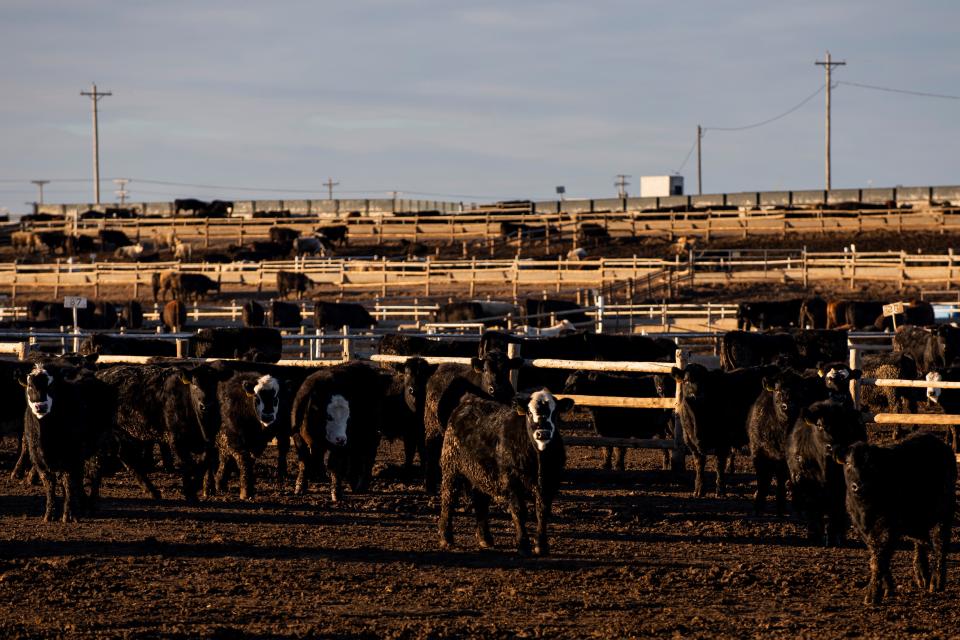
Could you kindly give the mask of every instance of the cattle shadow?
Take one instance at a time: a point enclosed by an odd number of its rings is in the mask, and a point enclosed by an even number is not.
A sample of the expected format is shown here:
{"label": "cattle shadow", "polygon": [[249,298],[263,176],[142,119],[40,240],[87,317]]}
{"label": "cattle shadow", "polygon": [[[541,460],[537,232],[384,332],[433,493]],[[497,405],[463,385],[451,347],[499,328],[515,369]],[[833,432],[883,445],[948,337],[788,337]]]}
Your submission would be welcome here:
{"label": "cattle shadow", "polygon": [[[147,538],[138,541],[66,540],[5,541],[5,556],[7,560],[74,557],[94,559],[160,556],[166,559],[216,560],[225,558],[255,560],[324,560],[335,562],[367,564],[381,566],[400,563],[406,566],[413,565],[418,568],[485,569],[514,569],[572,572],[591,569],[618,567],[624,565],[621,558],[602,558],[563,554],[544,557],[522,557],[514,550],[506,547],[484,550],[457,547],[450,551],[434,550],[395,550],[364,546],[347,549],[319,546],[297,547],[274,545],[262,545],[234,542],[168,542]],[[662,562],[644,562],[639,563],[657,567],[664,566]]]}

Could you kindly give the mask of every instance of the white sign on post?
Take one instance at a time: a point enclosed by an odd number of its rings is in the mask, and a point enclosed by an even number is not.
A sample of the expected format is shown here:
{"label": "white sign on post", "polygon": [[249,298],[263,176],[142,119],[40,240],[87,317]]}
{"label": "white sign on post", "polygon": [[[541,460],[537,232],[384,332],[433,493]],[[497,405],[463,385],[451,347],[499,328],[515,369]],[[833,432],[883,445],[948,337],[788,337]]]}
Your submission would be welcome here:
{"label": "white sign on post", "polygon": [[79,309],[83,309],[87,308],[87,298],[78,296],[64,296],[64,307],[67,308]]}
{"label": "white sign on post", "polygon": [[882,311],[885,317],[893,316],[899,314],[904,314],[904,302],[894,302],[896,303],[887,304],[883,305]]}

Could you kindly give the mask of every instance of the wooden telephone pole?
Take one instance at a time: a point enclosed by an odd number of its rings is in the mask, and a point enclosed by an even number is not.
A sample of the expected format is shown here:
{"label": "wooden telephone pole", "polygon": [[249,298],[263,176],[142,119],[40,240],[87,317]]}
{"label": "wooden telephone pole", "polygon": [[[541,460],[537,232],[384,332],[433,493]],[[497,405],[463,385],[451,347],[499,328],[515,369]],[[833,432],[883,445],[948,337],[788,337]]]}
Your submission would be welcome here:
{"label": "wooden telephone pole", "polygon": [[815,61],[816,65],[825,67],[826,79],[825,85],[826,93],[825,106],[826,110],[825,133],[825,176],[826,190],[831,190],[831,75],[832,67],[846,65],[845,61],[833,62],[829,51],[826,51],[825,61]]}
{"label": "wooden telephone pole", "polygon": [[94,187],[94,200],[96,204],[100,203],[99,159],[98,128],[98,101],[104,97],[112,96],[112,92],[98,92],[96,84],[92,83],[92,92],[81,92],[80,96],[87,96],[91,98],[92,102],[93,126],[93,139]]}

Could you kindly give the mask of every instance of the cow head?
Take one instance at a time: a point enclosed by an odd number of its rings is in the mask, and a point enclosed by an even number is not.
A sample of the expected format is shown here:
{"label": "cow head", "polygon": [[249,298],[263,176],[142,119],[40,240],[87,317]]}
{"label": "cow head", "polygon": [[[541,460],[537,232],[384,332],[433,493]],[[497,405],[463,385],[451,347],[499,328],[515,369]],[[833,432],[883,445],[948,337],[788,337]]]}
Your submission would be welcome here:
{"label": "cow head", "polygon": [[800,417],[813,431],[814,437],[826,456],[840,462],[849,446],[856,442],[866,439],[866,431],[859,412],[850,405],[830,399],[816,402],[805,408],[801,409]]}
{"label": "cow head", "polygon": [[201,364],[183,370],[176,375],[176,381],[172,384],[182,384],[188,386],[189,401],[199,424],[204,440],[208,442],[213,442],[220,425],[219,401],[217,397],[217,390],[219,382],[230,378],[233,374],[231,370],[224,368],[216,368],[205,364]]}
{"label": "cow head", "polygon": [[[939,387],[926,387],[926,396],[929,402],[934,403],[939,403],[943,389]],[[940,371],[931,371],[926,374],[925,379],[929,382],[943,382],[943,377]]]}
{"label": "cow head", "polygon": [[697,364],[689,364],[683,370],[675,367],[671,368],[671,374],[677,384],[681,386],[681,396],[682,400],[692,405],[695,405],[703,401],[710,388],[709,380],[711,376],[711,372],[701,365]]}
{"label": "cow head", "polygon": [[527,432],[531,442],[538,452],[544,452],[558,434],[559,415],[573,408],[573,401],[568,398],[558,400],[545,388],[528,396],[522,395],[514,398],[514,407],[518,413],[525,416]]}
{"label": "cow head", "polygon": [[872,448],[865,442],[859,442],[854,444],[845,451],[842,462],[848,497],[851,493],[857,500],[870,500],[870,496],[877,492],[878,485],[882,485],[882,478],[884,471],[877,463],[877,450]]}
{"label": "cow head", "polygon": [[424,409],[426,384],[431,374],[436,370],[436,366],[428,364],[423,358],[410,358],[403,364],[402,371],[405,403],[409,409],[417,415],[422,415]]}
{"label": "cow head", "polygon": [[325,413],[325,431],[327,443],[337,446],[345,446],[347,443],[347,429],[350,416],[350,408],[349,403],[344,396],[337,394],[332,394],[326,402]]}
{"label": "cow head", "polygon": [[802,377],[791,371],[785,371],[773,376],[764,377],[762,382],[764,390],[770,394],[776,418],[782,424],[791,424],[797,417],[805,396]]}
{"label": "cow head", "polygon": [[824,383],[831,394],[849,394],[849,389],[848,382],[855,380],[860,379],[862,375],[862,371],[858,369],[853,369],[841,363],[818,363],[818,375],[823,378]]}
{"label": "cow head", "polygon": [[20,381],[26,390],[26,397],[28,408],[39,421],[45,418],[52,410],[54,399],[53,394],[54,378],[41,364],[37,364],[33,370],[27,376],[25,381]]}
{"label": "cow head", "polygon": [[482,358],[472,358],[471,363],[473,370],[481,375],[479,387],[495,399],[502,402],[509,402],[514,395],[514,390],[509,377],[511,369],[519,369],[523,364],[523,358],[509,358],[500,351],[491,351]]}
{"label": "cow head", "polygon": [[252,399],[254,404],[254,409],[258,419],[264,427],[269,427],[278,416],[280,385],[277,379],[269,375],[264,375],[255,380],[248,379],[242,380],[242,387],[246,395]]}

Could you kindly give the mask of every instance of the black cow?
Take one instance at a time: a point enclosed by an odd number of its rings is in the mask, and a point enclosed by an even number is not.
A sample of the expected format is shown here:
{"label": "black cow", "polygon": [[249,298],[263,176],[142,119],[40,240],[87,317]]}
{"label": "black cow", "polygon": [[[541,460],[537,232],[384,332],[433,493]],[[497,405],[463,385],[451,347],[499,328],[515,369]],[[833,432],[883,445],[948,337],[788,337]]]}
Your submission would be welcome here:
{"label": "black cow", "polygon": [[827,391],[822,378],[817,375],[806,377],[788,369],[763,379],[763,389],[751,408],[747,420],[747,430],[752,458],[757,478],[757,486],[754,503],[755,514],[759,515],[764,512],[771,479],[776,478],[776,513],[778,517],[784,515],[788,474],[787,458],[788,440],[801,411],[813,402],[827,398]]}
{"label": "black cow", "polygon": [[281,270],[277,272],[277,287],[279,296],[285,299],[292,292],[297,293],[297,299],[302,299],[304,293],[316,285],[309,277],[302,273],[296,272],[290,272]]}
{"label": "black cow", "polygon": [[198,331],[196,335],[190,337],[190,352],[193,357],[202,358],[233,358],[255,362],[276,363],[282,356],[282,335],[277,329],[262,327],[245,327],[243,328],[205,328]]}
{"label": "black cow", "polygon": [[533,497],[537,522],[534,554],[544,556],[549,554],[547,527],[553,500],[558,490],[566,462],[566,456],[560,429],[560,415],[574,407],[569,399],[557,400],[545,389],[528,396],[518,396],[512,406],[470,394],[460,402],[449,418],[449,432],[444,441],[441,459],[442,473],[441,508],[438,526],[441,548],[449,548],[453,543],[452,518],[459,482],[462,478],[471,497],[477,521],[477,542],[481,548],[493,547],[493,542],[489,529],[489,505],[492,498],[502,499],[506,503],[513,522],[517,547],[521,556],[530,554],[530,544],[526,530],[527,496]]}
{"label": "black cow", "polygon": [[828,328],[846,328],[852,330],[874,329],[879,317],[882,318],[882,311],[883,303],[878,301],[838,301],[834,315],[833,322],[840,321],[839,325],[830,323],[831,317],[829,305],[835,302],[828,303]]}
{"label": "black cow", "polygon": [[368,488],[380,438],[379,426],[384,418],[381,399],[391,379],[389,374],[361,363],[350,363],[318,371],[308,376],[300,387],[294,400],[291,418],[294,444],[299,466],[295,493],[302,494],[307,491],[311,476],[318,474],[324,467],[324,455],[329,452],[326,467],[330,476],[330,499],[335,502],[341,500],[343,480],[347,480],[355,492],[364,492]]}
{"label": "black cow", "polygon": [[[618,375],[595,372],[578,371],[569,375],[563,388],[563,394],[582,395],[598,395],[640,398],[674,398],[676,384],[670,375]],[[632,438],[672,437],[673,409],[626,409],[614,407],[589,407],[588,411],[592,418],[595,432],[601,437]],[[626,459],[626,447],[616,447],[616,470],[625,471]],[[607,470],[613,468],[613,447],[606,447],[603,468]]]}
{"label": "black cow", "polygon": [[475,322],[481,319],[486,326],[502,324],[506,317],[516,315],[517,310],[513,304],[505,302],[492,302],[469,301],[465,302],[452,302],[442,305],[436,313],[436,321],[442,323]]}
{"label": "black cow", "polygon": [[362,305],[355,303],[331,303],[317,300],[314,309],[314,320],[316,328],[331,328],[338,329],[344,326],[352,328],[369,328],[376,325],[376,321]]}
{"label": "black cow", "polygon": [[253,300],[249,300],[242,305],[242,322],[244,327],[263,327],[265,323],[265,311],[262,305]]}
{"label": "black cow", "polygon": [[509,359],[501,351],[490,351],[482,358],[473,358],[471,365],[441,364],[427,382],[425,395],[424,425],[426,458],[424,462],[425,472],[425,487],[428,493],[435,493],[440,471],[439,463],[442,444],[449,417],[463,396],[468,393],[505,402],[509,402],[515,393],[509,378],[510,370],[518,368],[523,364],[522,359]]}
{"label": "black cow", "polygon": [[817,295],[809,298],[804,299],[801,306],[798,324],[799,328],[812,329],[827,329],[827,301]]}
{"label": "black cow", "polygon": [[378,344],[378,353],[388,355],[473,357],[477,355],[479,342],[475,339],[453,339],[429,338],[404,334],[385,334]]}
{"label": "black cow", "polygon": [[437,366],[428,364],[426,360],[414,356],[402,364],[387,370],[392,372],[391,382],[384,395],[384,415],[390,417],[382,422],[382,436],[388,440],[402,440],[404,447],[404,471],[408,476],[412,473],[414,456],[419,454],[422,468],[426,457],[425,450],[424,415],[427,381],[436,370]]}
{"label": "black cow", "polygon": [[280,226],[272,226],[269,231],[269,237],[271,241],[288,247],[287,253],[289,253],[289,249],[296,238],[300,237],[300,232],[294,229]]}
{"label": "black cow", "polygon": [[337,243],[341,246],[348,244],[348,229],[347,225],[325,225],[315,229],[316,233],[323,237],[331,244]]}
{"label": "black cow", "polygon": [[[97,377],[111,388],[117,400],[115,418],[115,454],[146,492],[157,500],[161,494],[147,476],[147,468],[142,459],[142,451],[157,444],[166,445],[173,457],[173,464],[180,473],[184,498],[189,502],[195,502],[203,479],[209,473],[214,457],[213,449],[219,422],[219,412],[216,408],[216,390],[220,374],[204,364],[189,368],[154,365],[118,365],[98,371]],[[95,493],[99,487],[99,470],[91,482]],[[204,493],[209,493],[210,487],[208,482]]]}
{"label": "black cow", "polygon": [[703,476],[708,453],[712,452],[717,458],[717,495],[722,496],[725,490],[726,461],[732,450],[747,445],[746,420],[752,406],[763,389],[763,378],[774,374],[779,370],[773,366],[750,367],[731,371],[709,370],[698,364],[689,364],[684,369],[672,368],[672,374],[676,382],[681,385],[680,419],[686,443],[693,456],[695,471],[694,496],[703,497]]}
{"label": "black cow", "polygon": [[67,236],[64,246],[65,250],[68,255],[75,256],[92,253],[96,251],[96,245],[94,236],[82,235],[71,235]]}
{"label": "black cow", "polygon": [[301,308],[299,304],[274,300],[271,304],[271,326],[277,328],[282,327],[286,328],[293,327],[299,327],[302,320]]}
{"label": "black cow", "polygon": [[59,370],[39,364],[27,375],[25,382],[27,410],[24,415],[24,433],[33,467],[39,474],[46,492],[45,521],[51,521],[54,517],[57,484],[62,484],[64,496],[62,522],[74,521],[84,495],[82,486],[86,461],[102,450],[111,422],[111,413],[115,400],[110,391],[88,372]]}
{"label": "black cow", "polygon": [[792,338],[796,346],[797,358],[794,364],[798,369],[813,368],[824,362],[841,362],[847,360],[849,351],[848,342],[848,334],[847,330],[801,329],[792,329],[787,332]]}
{"label": "black cow", "polygon": [[[844,473],[846,481],[846,507],[855,528],[868,547],[870,554],[870,581],[866,591],[865,604],[879,604],[883,594],[894,596],[895,587],[890,567],[891,558],[901,537],[914,541],[914,561],[915,583],[920,590],[942,591],[946,584],[946,566],[955,509],[957,469],[954,453],[933,435],[926,434],[913,437],[889,447],[872,446],[862,441],[849,448],[844,460]],[[932,576],[928,555],[928,547],[932,547],[934,566]]]}
{"label": "black cow", "polygon": [[177,273],[175,281],[174,297],[188,300],[192,299],[197,300],[207,296],[212,291],[220,292],[220,283],[203,274],[187,273]]}
{"label": "black cow", "polygon": [[938,325],[930,327],[919,327],[907,325],[900,328],[894,336],[893,341],[894,350],[911,356],[917,364],[918,374],[923,375],[934,370],[952,366],[960,355],[960,329],[949,325]]}
{"label": "black cow", "polygon": [[191,198],[174,200],[174,215],[187,211],[198,217],[223,218],[230,214],[233,209],[233,202],[216,200],[209,202]]}
{"label": "black cow", "polygon": [[[564,300],[529,298],[524,301],[526,314],[524,320],[528,326],[543,328],[550,327],[556,322],[565,319],[575,324],[586,323],[590,321],[580,305]],[[555,319],[550,319],[552,314]]]}
{"label": "black cow", "polygon": [[120,312],[120,317],[118,323],[118,327],[122,327],[128,329],[140,329],[143,325],[143,311],[141,303],[136,300],[131,300],[122,305]]}
{"label": "black cow", "polygon": [[925,326],[930,325],[934,325],[936,321],[933,307],[930,302],[914,300],[904,303],[904,313],[891,316],[885,316],[881,314],[876,320],[874,324],[876,329],[889,331],[894,330],[894,326],[899,327],[905,325]]}
{"label": "black cow", "polygon": [[[251,499],[255,496],[254,459],[262,454],[269,442],[279,436],[273,427],[280,411],[290,407],[280,407],[281,387],[280,382],[272,376],[249,372],[243,373],[236,372],[229,379],[221,381],[217,388],[217,399],[221,424],[216,440],[219,462],[215,478],[217,492],[226,493],[229,476],[229,466],[232,462],[238,469],[240,485],[239,491],[241,500]],[[282,435],[290,438],[288,433]]]}
{"label": "black cow", "polygon": [[747,331],[753,328],[761,330],[780,328],[794,327],[798,325],[803,299],[791,299],[780,301],[751,301],[738,303],[737,312],[737,329]]}
{"label": "black cow", "polygon": [[848,524],[844,507],[844,484],[842,468],[834,461],[837,452],[857,441],[865,440],[867,436],[860,412],[850,403],[830,399],[817,402],[803,409],[789,437],[787,449],[787,465],[790,473],[793,508],[806,520],[809,541],[827,546],[842,544]]}
{"label": "black cow", "polygon": [[86,356],[95,354],[104,355],[160,356],[165,357],[173,357],[177,354],[175,345],[172,341],[130,336],[126,337],[113,337],[106,334],[90,334],[80,344],[80,354]]}
{"label": "black cow", "polygon": [[611,239],[609,234],[603,225],[595,223],[582,223],[579,227],[577,231],[578,242],[584,245],[597,246],[608,243]]}
{"label": "black cow", "polygon": [[0,403],[0,437],[12,435],[17,439],[20,455],[11,474],[11,479],[16,479],[22,477],[26,469],[29,458],[29,454],[26,441],[24,437],[24,414],[27,405],[25,395],[18,381],[24,381],[36,363],[5,360],[0,360],[0,397],[4,398],[6,402]]}
{"label": "black cow", "polygon": [[798,362],[799,354],[797,346],[792,337],[786,333],[770,333],[762,334],[740,331],[729,331],[721,338],[720,353],[721,368],[728,371],[745,367],[751,367],[775,363],[794,364]]}
{"label": "black cow", "polygon": [[105,229],[98,232],[99,243],[102,251],[113,251],[118,248],[123,247],[130,246],[134,244],[132,240],[123,232],[119,230],[107,230]]}
{"label": "black cow", "polygon": [[45,246],[52,254],[58,250],[66,252],[67,237],[66,233],[62,231],[47,231],[43,232],[37,232],[36,236],[41,245]]}

